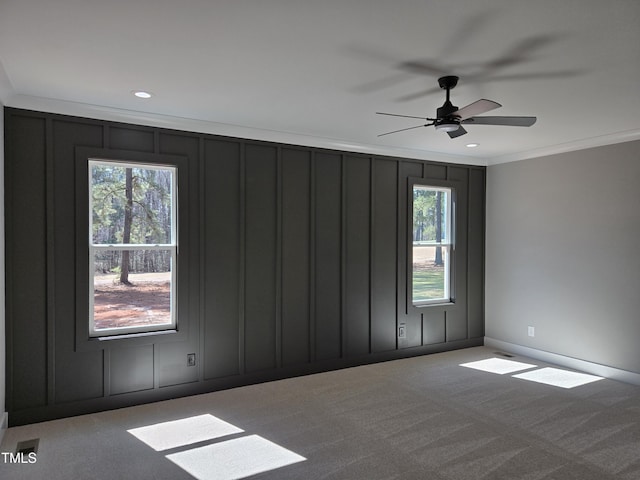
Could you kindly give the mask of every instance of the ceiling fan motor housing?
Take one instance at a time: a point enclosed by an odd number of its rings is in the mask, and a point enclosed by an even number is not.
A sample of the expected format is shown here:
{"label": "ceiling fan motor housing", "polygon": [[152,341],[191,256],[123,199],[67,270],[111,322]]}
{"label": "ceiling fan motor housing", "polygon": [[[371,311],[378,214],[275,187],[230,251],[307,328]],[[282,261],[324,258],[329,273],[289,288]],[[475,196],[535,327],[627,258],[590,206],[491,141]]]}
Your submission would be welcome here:
{"label": "ceiling fan motor housing", "polygon": [[448,99],[442,106],[437,109],[437,119],[453,118],[455,117],[451,117],[451,114],[459,110],[459,108],[451,103]]}
{"label": "ceiling fan motor housing", "polygon": [[437,117],[434,123],[436,130],[448,132],[456,131],[460,125],[459,117],[451,114],[458,111],[458,107],[454,105],[447,99],[443,106],[437,109]]}

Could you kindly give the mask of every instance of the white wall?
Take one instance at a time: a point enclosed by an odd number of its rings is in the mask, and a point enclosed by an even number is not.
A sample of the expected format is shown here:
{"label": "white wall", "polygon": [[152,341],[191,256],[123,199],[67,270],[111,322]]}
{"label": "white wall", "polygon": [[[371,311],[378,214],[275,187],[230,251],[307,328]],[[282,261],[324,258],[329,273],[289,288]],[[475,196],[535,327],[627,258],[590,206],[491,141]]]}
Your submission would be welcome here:
{"label": "white wall", "polygon": [[[486,337],[633,372],[640,373],[640,144],[636,141],[504,164],[489,166],[487,176],[486,280]],[[527,335],[527,326],[535,326],[535,338]]]}

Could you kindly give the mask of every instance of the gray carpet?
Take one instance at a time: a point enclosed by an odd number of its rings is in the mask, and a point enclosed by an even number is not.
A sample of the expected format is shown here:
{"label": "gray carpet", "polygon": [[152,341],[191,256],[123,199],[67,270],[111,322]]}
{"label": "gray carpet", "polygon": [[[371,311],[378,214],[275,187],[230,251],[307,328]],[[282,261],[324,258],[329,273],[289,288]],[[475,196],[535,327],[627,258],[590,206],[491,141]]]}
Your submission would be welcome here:
{"label": "gray carpet", "polygon": [[[264,479],[463,480],[469,479],[542,480],[579,480],[640,479],[640,387],[606,379],[569,389],[513,378],[514,373],[501,375],[463,367],[459,364],[495,357],[493,348],[479,347],[459,351],[376,364],[96,414],[8,429],[0,450],[6,452],[15,451],[17,442],[33,438],[41,439],[35,464],[12,464],[0,462],[0,479],[223,479],[238,478]],[[159,452],[140,439],[148,429],[136,436],[127,430],[164,424]],[[169,434],[177,423],[165,423],[207,414],[188,426],[189,444],[180,444],[180,433]],[[543,367],[548,364],[516,356],[510,359]]]}

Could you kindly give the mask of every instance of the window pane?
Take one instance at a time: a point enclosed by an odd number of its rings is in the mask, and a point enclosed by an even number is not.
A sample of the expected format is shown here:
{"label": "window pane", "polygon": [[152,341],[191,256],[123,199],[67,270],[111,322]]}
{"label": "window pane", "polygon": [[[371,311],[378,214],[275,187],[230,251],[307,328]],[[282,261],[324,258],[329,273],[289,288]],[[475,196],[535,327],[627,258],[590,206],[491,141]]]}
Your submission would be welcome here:
{"label": "window pane", "polygon": [[420,185],[414,185],[413,189],[412,210],[413,221],[412,226],[412,295],[413,303],[428,302],[450,302],[450,270],[452,195],[450,188]]}
{"label": "window pane", "polygon": [[425,242],[432,243],[436,242],[449,243],[449,227],[448,222],[449,210],[449,191],[442,189],[437,189],[430,187],[418,186],[414,186],[413,195],[413,238],[414,242]]}
{"label": "window pane", "polygon": [[441,247],[418,245],[413,245],[413,303],[439,299],[448,300],[448,289],[449,249],[443,246]]}
{"label": "window pane", "polygon": [[[93,281],[94,285],[93,310],[94,331],[98,332],[106,329],[172,325],[173,285],[171,269],[173,261],[171,249],[163,250],[102,250],[95,252],[93,264],[94,270]],[[128,274],[123,277],[122,266],[123,262],[129,265]]]}
{"label": "window pane", "polygon": [[174,169],[165,167],[136,166],[120,164],[115,162],[107,163],[90,162],[92,243],[105,245],[120,244],[173,244],[172,196]]}

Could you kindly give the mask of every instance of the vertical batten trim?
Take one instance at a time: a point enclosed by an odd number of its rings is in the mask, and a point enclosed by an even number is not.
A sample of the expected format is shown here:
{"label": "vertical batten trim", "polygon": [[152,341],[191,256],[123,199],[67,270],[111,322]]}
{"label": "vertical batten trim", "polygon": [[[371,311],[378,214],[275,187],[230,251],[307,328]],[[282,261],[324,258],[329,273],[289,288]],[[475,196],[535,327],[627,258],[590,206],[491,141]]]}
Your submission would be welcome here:
{"label": "vertical batten trim", "polygon": [[395,310],[395,338],[396,350],[399,350],[400,344],[399,346],[398,330],[400,321],[399,308],[400,297],[399,292],[400,285],[399,280],[399,263],[401,254],[400,251],[400,240],[399,236],[400,226],[400,204],[399,197],[400,193],[399,191],[400,167],[401,161],[397,160],[395,161],[396,171],[396,202],[395,229],[396,233],[395,240],[395,263],[394,267],[395,269],[394,274],[395,290],[394,294]]}
{"label": "vertical batten trim", "polygon": [[[398,250],[397,254],[398,258],[398,277],[397,282],[398,312],[402,312],[405,317],[408,315],[408,310],[406,286],[406,275],[400,279],[400,274],[403,270],[400,264],[404,264],[406,269],[407,257],[406,242],[403,242],[402,221],[403,216],[406,220],[406,202],[402,195],[403,189],[403,185],[407,185],[407,180],[400,174],[404,161],[399,161],[399,172],[397,180],[398,220],[398,227],[396,231],[398,246]],[[404,245],[402,249],[399,246]],[[396,339],[398,345],[398,339]]]}
{"label": "vertical batten trim", "polygon": [[152,368],[151,367],[152,375],[152,379],[153,387],[156,391],[160,387],[159,380],[160,375],[158,371],[160,363],[157,359],[158,351],[157,346],[154,342],[149,346],[151,346],[151,350]]}
{"label": "vertical batten trim", "polygon": [[239,374],[244,374],[246,370],[245,345],[246,319],[245,311],[246,295],[246,154],[245,143],[241,141],[239,155],[240,155],[239,188],[239,244],[239,274],[238,297],[239,301],[238,310],[238,348]]}
{"label": "vertical batten trim", "polygon": [[341,223],[340,228],[340,303],[340,327],[341,336],[340,340],[341,348],[341,358],[346,357],[347,341],[348,337],[346,317],[346,286],[347,280],[346,257],[346,241],[347,225],[346,216],[347,212],[346,191],[346,161],[345,154],[341,154],[340,159],[341,159],[340,198]]}
{"label": "vertical batten trim", "polygon": [[55,244],[55,185],[53,143],[53,120],[48,116],[45,121],[45,174],[46,202],[46,275],[47,281],[46,292],[47,314],[46,322],[47,326],[47,405],[55,404],[55,332],[56,317]]}
{"label": "vertical batten trim", "polygon": [[[207,255],[206,244],[206,203],[205,184],[206,172],[205,139],[201,136],[198,140],[198,156],[199,192],[198,196],[199,200],[199,214],[200,226],[198,230],[199,238],[199,265],[203,266],[207,264],[206,259]],[[198,289],[199,293],[199,332],[200,332],[198,344],[200,361],[197,361],[198,375],[199,382],[205,380],[206,350],[205,346],[206,328],[206,268],[201,267],[199,273],[200,284]]]}
{"label": "vertical batten trim", "polygon": [[[5,409],[7,414],[13,410],[15,394],[14,345],[13,309],[14,299],[14,289],[10,279],[14,276],[13,247],[15,240],[15,234],[12,230],[14,225],[14,214],[13,209],[9,207],[13,199],[14,190],[12,182],[7,180],[14,178],[14,154],[12,146],[14,128],[13,126],[14,116],[3,106],[2,110],[4,129],[4,160],[3,164],[4,172],[4,183],[2,187],[4,191],[4,242],[5,246],[4,253],[5,297],[4,305],[5,325],[4,337],[5,345]],[[6,413],[0,411],[0,416]]]}
{"label": "vertical batten trim", "polygon": [[316,350],[316,252],[316,178],[315,174],[316,168],[316,159],[315,150],[310,151],[309,166],[309,223],[308,227],[309,231],[308,259],[309,269],[309,276],[308,293],[309,297],[308,313],[309,317],[308,358],[309,362],[315,362],[317,357]]}
{"label": "vertical batten trim", "polygon": [[276,368],[281,368],[283,363],[282,332],[283,309],[282,308],[283,283],[282,267],[283,257],[282,253],[283,235],[283,207],[282,154],[282,147],[277,147],[276,154],[276,237],[275,241],[276,245],[275,260],[275,350]]}
{"label": "vertical batten trim", "polygon": [[443,310],[444,330],[444,339],[445,343],[449,341],[448,337],[448,333],[447,314],[448,313],[446,309],[444,310]]}
{"label": "vertical batten trim", "polygon": [[486,274],[486,210],[487,206],[486,193],[487,169],[482,170],[483,183],[482,184],[482,222],[481,243],[482,247],[481,254],[481,284],[482,288],[481,293],[481,303],[482,333],[484,336],[486,333],[486,319],[485,315],[486,307],[486,286],[485,282]]}
{"label": "vertical batten trim", "polygon": [[107,347],[102,350],[103,370],[103,397],[108,397],[111,393],[111,367],[110,369],[111,360],[110,356],[111,352],[110,348]]}
{"label": "vertical batten trim", "polygon": [[403,162],[401,160],[397,162],[396,189],[396,269],[396,349],[400,350],[400,341],[398,335],[398,330],[401,317],[401,308],[402,310],[402,314],[406,315],[406,305],[402,307],[402,287],[403,283],[400,277],[401,270],[400,266],[402,261],[402,251],[401,247],[402,243],[401,228],[402,221],[401,220],[404,210],[402,207],[403,203],[401,200],[401,176]]}
{"label": "vertical batten trim", "polygon": [[372,336],[373,322],[373,310],[372,293],[374,282],[374,261],[375,257],[374,253],[375,245],[374,237],[375,227],[375,161],[373,157],[369,157],[369,223],[368,242],[369,258],[368,265],[369,269],[368,276],[368,287],[367,291],[368,295],[368,354],[373,352]]}

